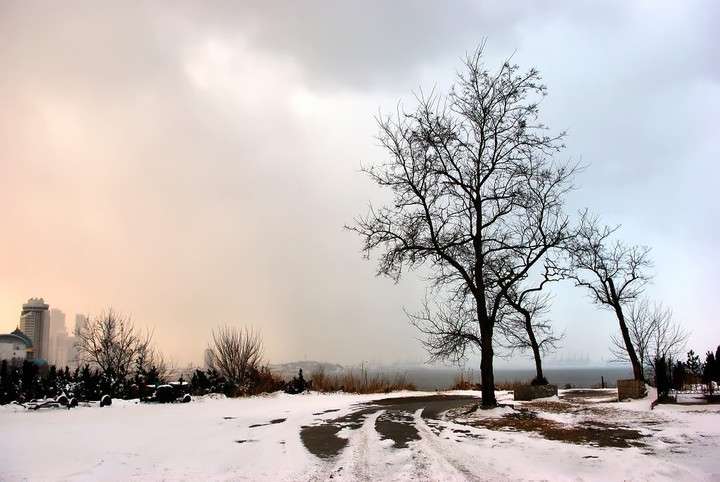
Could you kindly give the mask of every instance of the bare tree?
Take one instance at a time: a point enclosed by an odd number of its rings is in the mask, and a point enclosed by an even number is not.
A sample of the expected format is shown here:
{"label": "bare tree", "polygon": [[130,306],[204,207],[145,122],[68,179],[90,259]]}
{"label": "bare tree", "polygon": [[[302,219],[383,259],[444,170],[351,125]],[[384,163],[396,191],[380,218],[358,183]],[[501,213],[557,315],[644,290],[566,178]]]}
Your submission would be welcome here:
{"label": "bare tree", "polygon": [[644,381],[644,370],[632,340],[624,309],[639,297],[651,277],[647,272],[651,265],[648,246],[628,246],[619,241],[613,241],[612,237],[617,229],[602,225],[597,218],[584,211],[576,234],[567,245],[571,266],[566,275],[575,281],[576,286],[587,288],[593,302],[614,312],[618,321],[625,350],[633,369],[635,379]]}
{"label": "bare tree", "polygon": [[82,361],[98,367],[102,372],[121,380],[129,375],[140,357],[146,357],[151,350],[152,336],[150,332],[142,332],[135,327],[129,317],[121,314],[109,308],[105,312],[89,321],[78,333],[76,345]]}
{"label": "bare tree", "polygon": [[512,351],[531,351],[536,369],[536,376],[532,384],[548,384],[547,380],[544,375],[542,365],[542,355],[556,349],[563,335],[556,335],[549,320],[545,318],[550,306],[550,295],[541,292],[544,286],[549,282],[561,279],[552,265],[547,265],[543,280],[535,285],[518,285],[507,291],[505,298],[512,310],[498,325],[505,341],[505,347]]}
{"label": "bare tree", "polygon": [[232,326],[226,326],[213,331],[208,359],[209,367],[215,370],[228,381],[234,384],[240,392],[246,391],[251,377],[262,368],[263,356],[263,343],[260,334],[248,328],[239,328]]}
{"label": "bare tree", "polygon": [[671,359],[678,359],[679,355],[684,351],[689,334],[678,324],[673,321],[673,316],[672,312],[669,308],[665,309],[660,305],[655,305],[654,309],[651,313],[652,324],[654,328],[650,353],[653,361],[660,358]]}
{"label": "bare tree", "polygon": [[546,127],[538,121],[538,102],[547,92],[536,69],[521,72],[517,65],[506,62],[494,73],[484,68],[481,47],[465,59],[463,71],[448,95],[419,94],[415,111],[406,112],[399,108],[395,116],[378,118],[381,144],[389,154],[389,161],[364,170],[374,182],[391,190],[394,198],[391,205],[380,208],[373,207],[350,228],[361,235],[366,257],[374,250],[383,248],[377,273],[399,280],[403,267],[415,269],[426,266],[434,294],[443,301],[440,310],[426,310],[411,319],[426,336],[426,344],[432,357],[456,359],[477,348],[481,355],[482,405],[487,407],[495,406],[493,363],[493,339],[495,326],[504,309],[506,292],[526,277],[534,264],[543,259],[548,250],[566,239],[567,220],[562,211],[564,195],[570,188],[575,166],[553,162],[552,156],[563,148],[563,135],[548,136]]}
{"label": "bare tree", "polygon": [[[632,304],[626,318],[629,334],[640,364],[651,373],[656,359],[663,357],[667,359],[676,358],[683,352],[688,335],[680,326],[673,321],[672,311],[661,304],[655,304],[651,306],[647,300],[643,299]],[[628,362],[629,358],[623,339],[613,335],[611,339],[611,351],[616,361]]]}

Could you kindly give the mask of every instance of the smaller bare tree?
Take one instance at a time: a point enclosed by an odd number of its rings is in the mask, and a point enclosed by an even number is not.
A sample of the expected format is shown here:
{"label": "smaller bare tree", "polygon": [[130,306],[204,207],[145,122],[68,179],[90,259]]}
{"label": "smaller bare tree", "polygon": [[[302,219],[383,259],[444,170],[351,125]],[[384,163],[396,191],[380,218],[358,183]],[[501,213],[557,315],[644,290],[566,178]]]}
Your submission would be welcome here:
{"label": "smaller bare tree", "polygon": [[230,326],[226,326],[213,331],[208,360],[209,368],[214,369],[229,382],[235,385],[241,394],[250,389],[249,385],[252,377],[262,369],[263,359],[263,343],[261,335],[248,327],[241,328]]}
{"label": "smaller bare tree", "polygon": [[649,248],[644,246],[628,246],[620,241],[612,239],[617,228],[602,225],[597,217],[591,216],[587,210],[582,213],[579,228],[567,244],[571,267],[565,275],[574,281],[576,286],[585,288],[596,305],[613,311],[619,324],[622,340],[636,380],[644,380],[644,371],[637,354],[629,331],[625,313],[627,306],[635,302],[642,293],[645,286],[651,279],[648,271],[652,264],[649,257]]}
{"label": "smaller bare tree", "polygon": [[140,358],[146,358],[151,349],[152,334],[148,331],[142,332],[135,327],[130,318],[109,308],[102,314],[93,318],[78,332],[76,346],[83,362],[99,368],[102,373],[109,375],[119,380],[125,379],[130,373]]}
{"label": "smaller bare tree", "polygon": [[[536,370],[536,376],[532,384],[548,384],[547,380],[544,376],[542,366],[542,356],[547,353],[556,349],[563,336],[555,334],[549,321],[544,317],[550,309],[550,295],[542,293],[545,286],[550,283],[563,280],[565,269],[559,266],[557,258],[554,253],[546,258],[543,272],[537,276],[532,277],[528,274],[519,282],[505,291],[504,298],[506,305],[502,319],[498,326],[504,342],[499,342],[503,347],[509,350],[511,354],[516,351],[524,352],[529,350],[532,352]],[[566,241],[561,239],[557,242]]]}
{"label": "smaller bare tree", "polygon": [[[643,299],[631,305],[627,318],[627,325],[630,338],[640,363],[650,374],[653,370],[654,361],[663,357],[667,359],[676,358],[683,352],[688,335],[673,319],[672,310],[658,303],[651,306],[647,299]],[[611,351],[616,361],[628,363],[629,359],[625,345],[624,340],[615,335],[611,339]]]}
{"label": "smaller bare tree", "polygon": [[509,293],[507,297],[508,305],[514,309],[505,316],[503,322],[499,324],[500,332],[505,341],[501,345],[510,350],[511,354],[516,351],[522,352],[531,351],[537,373],[532,384],[548,384],[547,380],[544,375],[542,364],[542,356],[556,349],[563,336],[555,333],[551,323],[545,316],[549,312],[550,302],[550,294],[541,294],[538,290],[526,289],[519,293],[515,292]]}

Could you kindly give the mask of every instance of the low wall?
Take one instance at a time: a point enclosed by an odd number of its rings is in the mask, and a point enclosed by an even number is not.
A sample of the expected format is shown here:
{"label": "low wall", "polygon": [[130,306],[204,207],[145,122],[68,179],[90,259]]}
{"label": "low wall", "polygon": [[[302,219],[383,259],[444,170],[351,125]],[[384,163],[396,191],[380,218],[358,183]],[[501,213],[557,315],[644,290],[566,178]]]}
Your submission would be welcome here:
{"label": "low wall", "polygon": [[640,380],[630,379],[626,379],[622,380],[617,380],[618,398],[619,400],[643,398],[646,394],[646,390],[644,382]]}
{"label": "low wall", "polygon": [[514,400],[519,401],[527,401],[539,398],[543,398],[555,396],[558,394],[558,389],[557,385],[524,385],[516,387],[514,391]]}

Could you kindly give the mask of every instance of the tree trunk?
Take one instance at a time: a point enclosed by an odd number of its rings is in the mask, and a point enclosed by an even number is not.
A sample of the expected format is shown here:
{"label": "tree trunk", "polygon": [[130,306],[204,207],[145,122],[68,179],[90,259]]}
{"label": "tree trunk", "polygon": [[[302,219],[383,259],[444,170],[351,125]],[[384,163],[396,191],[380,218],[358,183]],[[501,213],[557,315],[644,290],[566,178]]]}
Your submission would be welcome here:
{"label": "tree trunk", "polygon": [[480,319],[481,345],[481,362],[482,408],[492,408],[497,406],[497,402],[495,396],[495,390],[493,366],[493,358],[494,354],[492,342],[493,328],[489,320],[485,317]]}
{"label": "tree trunk", "polygon": [[628,328],[627,327],[621,307],[619,305],[615,307],[616,313],[620,326],[621,331],[628,355],[633,369],[634,379],[644,381],[644,377],[643,368],[638,358],[630,337]]}
{"label": "tree trunk", "polygon": [[532,326],[530,314],[526,312],[524,313],[525,321],[525,328],[528,334],[529,339],[531,346],[534,358],[536,371],[536,379],[540,384],[544,379],[540,349],[539,345],[533,331]]}
{"label": "tree trunk", "polygon": [[634,379],[637,380],[644,381],[644,376],[642,364],[640,363],[631,339],[629,333],[620,302],[618,301],[613,280],[609,279],[610,292],[613,297],[613,307],[617,316],[628,356],[633,369]]}

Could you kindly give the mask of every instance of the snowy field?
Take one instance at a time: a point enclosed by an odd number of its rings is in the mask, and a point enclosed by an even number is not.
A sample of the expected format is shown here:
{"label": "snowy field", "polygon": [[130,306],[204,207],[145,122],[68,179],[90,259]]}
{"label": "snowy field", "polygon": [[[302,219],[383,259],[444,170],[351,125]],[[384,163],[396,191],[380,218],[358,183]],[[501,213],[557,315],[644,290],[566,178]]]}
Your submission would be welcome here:
{"label": "snowy field", "polygon": [[[244,399],[199,399],[189,404],[151,405],[116,400],[110,408],[86,407],[29,412],[18,406],[0,406],[0,480],[503,480],[720,480],[720,405],[661,405],[650,411],[650,399],[624,403],[612,402],[612,391],[561,391],[560,396],[533,402],[513,403],[508,392],[497,392],[500,402],[507,405],[488,411],[476,410],[477,400],[462,397],[480,395],[476,392],[441,392],[449,397],[438,397],[436,392],[401,392],[385,395],[311,394],[291,396],[280,393]],[[392,398],[375,405],[369,401]]]}

